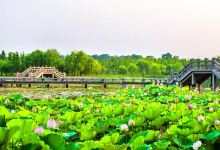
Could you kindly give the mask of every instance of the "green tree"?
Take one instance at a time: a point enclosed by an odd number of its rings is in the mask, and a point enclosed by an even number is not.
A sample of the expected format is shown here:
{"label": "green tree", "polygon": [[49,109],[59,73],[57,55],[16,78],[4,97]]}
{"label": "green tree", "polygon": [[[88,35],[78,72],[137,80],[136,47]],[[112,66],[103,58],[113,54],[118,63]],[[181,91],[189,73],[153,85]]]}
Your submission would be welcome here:
{"label": "green tree", "polygon": [[122,65],[118,67],[118,73],[121,74],[127,74],[128,71],[126,67]]}

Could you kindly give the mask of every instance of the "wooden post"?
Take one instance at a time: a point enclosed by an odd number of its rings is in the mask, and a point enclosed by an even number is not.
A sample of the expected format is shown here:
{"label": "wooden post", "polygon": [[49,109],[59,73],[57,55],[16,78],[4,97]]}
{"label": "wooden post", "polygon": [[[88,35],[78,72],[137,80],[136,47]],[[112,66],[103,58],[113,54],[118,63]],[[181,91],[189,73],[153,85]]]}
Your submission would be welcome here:
{"label": "wooden post", "polygon": [[211,82],[212,86],[212,90],[215,90],[217,86],[217,82],[216,77],[213,73],[211,79],[212,84]]}
{"label": "wooden post", "polygon": [[66,88],[68,88],[68,84],[66,84]]}
{"label": "wooden post", "polygon": [[201,84],[198,84],[198,90],[201,95]]}
{"label": "wooden post", "polygon": [[28,84],[28,87],[31,88],[31,84]]}
{"label": "wooden post", "polygon": [[192,75],[191,85],[195,84],[195,76],[193,72]]}
{"label": "wooden post", "polygon": [[205,58],[204,61],[204,66],[205,64],[204,69],[208,69],[208,58]]}
{"label": "wooden post", "polygon": [[104,88],[107,88],[107,84],[105,82],[104,84]]}
{"label": "wooden post", "polygon": [[200,59],[197,59],[197,70],[201,69],[200,68]]}
{"label": "wooden post", "polygon": [[0,83],[0,87],[4,86],[2,85],[4,84]]}
{"label": "wooden post", "polygon": [[85,88],[88,88],[88,84],[85,84]]}
{"label": "wooden post", "polygon": [[19,88],[20,87],[23,85],[19,84]]}
{"label": "wooden post", "polygon": [[49,88],[50,86],[51,85],[47,84],[46,87]]}

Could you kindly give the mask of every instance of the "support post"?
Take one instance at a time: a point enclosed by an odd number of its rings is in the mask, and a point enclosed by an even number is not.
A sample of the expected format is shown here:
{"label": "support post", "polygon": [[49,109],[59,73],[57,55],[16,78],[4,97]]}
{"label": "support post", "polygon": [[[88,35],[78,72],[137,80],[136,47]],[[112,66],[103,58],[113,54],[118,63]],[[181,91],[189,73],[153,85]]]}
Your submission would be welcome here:
{"label": "support post", "polygon": [[205,58],[204,61],[204,66],[205,64],[204,68],[205,67],[204,69],[208,69],[208,58]]}
{"label": "support post", "polygon": [[68,84],[66,84],[66,88],[68,88]]}
{"label": "support post", "polygon": [[3,87],[3,85],[4,84],[0,83],[0,87]]}
{"label": "support post", "polygon": [[22,87],[21,83],[20,85],[19,83],[19,87]]}
{"label": "support post", "polygon": [[122,83],[123,88],[126,88],[126,83]]}
{"label": "support post", "polygon": [[216,80],[217,82],[216,77],[213,73],[212,75],[211,81],[212,83],[211,82],[212,86],[212,90],[215,90],[217,86],[217,84]]}
{"label": "support post", "polygon": [[31,88],[31,84],[28,84],[28,87]]}
{"label": "support post", "polygon": [[85,84],[85,88],[88,88],[88,84]]}
{"label": "support post", "polygon": [[105,88],[107,88],[107,84],[105,82],[104,87]]}
{"label": "support post", "polygon": [[201,95],[201,84],[198,84],[198,90]]}
{"label": "support post", "polygon": [[192,85],[195,84],[195,76],[193,72],[192,74],[192,78],[191,83]]}
{"label": "support post", "polygon": [[13,84],[11,84],[11,87],[13,87]]}
{"label": "support post", "polygon": [[50,86],[51,85],[47,84],[46,87],[49,88]]}

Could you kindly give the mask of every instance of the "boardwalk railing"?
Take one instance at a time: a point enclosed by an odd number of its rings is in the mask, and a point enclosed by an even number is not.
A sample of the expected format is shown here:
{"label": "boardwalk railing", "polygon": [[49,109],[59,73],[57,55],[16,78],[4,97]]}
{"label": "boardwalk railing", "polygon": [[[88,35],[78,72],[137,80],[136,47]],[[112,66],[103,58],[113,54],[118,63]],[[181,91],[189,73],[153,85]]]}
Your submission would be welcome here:
{"label": "boardwalk railing", "polygon": [[181,79],[190,72],[193,71],[205,71],[220,70],[220,63],[215,59],[217,58],[212,58],[212,60],[210,60],[207,58],[203,59],[205,60],[195,59],[197,60],[191,59],[189,63],[189,64],[184,67],[180,72],[177,72],[171,73],[170,77],[171,75],[170,81],[179,81]]}
{"label": "boardwalk railing", "polygon": [[154,82],[155,83],[161,83],[168,84],[168,79],[164,78],[159,79],[153,78],[123,78],[119,79],[109,78],[96,78],[78,77],[74,77],[56,78],[31,78],[25,77],[27,78],[19,77],[0,77],[0,83],[13,83],[20,84],[18,83],[25,84],[38,83],[63,84],[124,84],[149,84]]}

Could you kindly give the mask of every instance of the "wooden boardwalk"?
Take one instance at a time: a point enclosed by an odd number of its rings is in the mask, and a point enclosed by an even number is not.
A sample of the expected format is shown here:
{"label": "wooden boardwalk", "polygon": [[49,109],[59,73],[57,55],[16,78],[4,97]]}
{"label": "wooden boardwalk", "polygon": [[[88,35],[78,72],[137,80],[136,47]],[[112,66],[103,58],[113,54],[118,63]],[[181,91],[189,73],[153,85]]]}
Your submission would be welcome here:
{"label": "wooden boardwalk", "polygon": [[201,85],[201,84],[209,78],[211,78],[211,82],[210,85],[213,90],[215,90],[217,87],[217,79],[220,79],[220,63],[214,58],[211,60],[207,59],[202,60],[198,59],[195,60],[191,59],[189,64],[184,67],[180,72],[171,74],[170,83],[177,82],[182,86],[188,85],[190,89],[197,86],[200,91]]}
{"label": "wooden boardwalk", "polygon": [[183,68],[180,72],[176,73],[172,73],[169,79],[161,78],[163,79],[153,78],[123,78],[119,79],[107,78],[83,77],[67,77],[65,73],[59,72],[56,68],[52,67],[31,67],[21,73],[17,73],[17,77],[0,77],[0,87],[4,86],[8,84],[16,84],[19,88],[23,84],[27,84],[30,88],[32,84],[46,84],[48,88],[52,84],[65,84],[67,88],[71,84],[81,84],[85,85],[85,88],[92,84],[102,85],[107,88],[107,85],[116,84],[124,86],[131,84],[136,85],[145,85],[153,83],[162,83],[168,85],[176,83],[176,82],[180,84],[180,86],[184,86],[188,85],[191,89],[196,86],[200,89],[202,83],[206,80],[211,77],[211,86],[214,91],[217,86],[217,79],[220,79],[220,64],[214,57],[212,60],[206,59],[202,60],[198,59],[194,60],[190,60],[190,63]]}
{"label": "wooden boardwalk", "polygon": [[48,88],[49,86],[49,84],[65,84],[67,88],[69,84],[82,84],[86,87],[89,85],[93,84],[102,85],[105,87],[110,84],[119,84],[123,86],[130,85],[128,84],[137,85],[144,85],[154,83],[152,82],[158,83],[169,84],[169,80],[168,79],[164,79],[146,78],[137,78],[127,79],[129,78],[123,79],[104,78],[97,78],[79,77],[74,77],[56,78],[38,78],[18,77],[0,77],[0,86],[3,86],[3,84],[15,84],[21,86],[21,84],[28,84],[30,87],[32,83],[33,84],[47,84]]}

